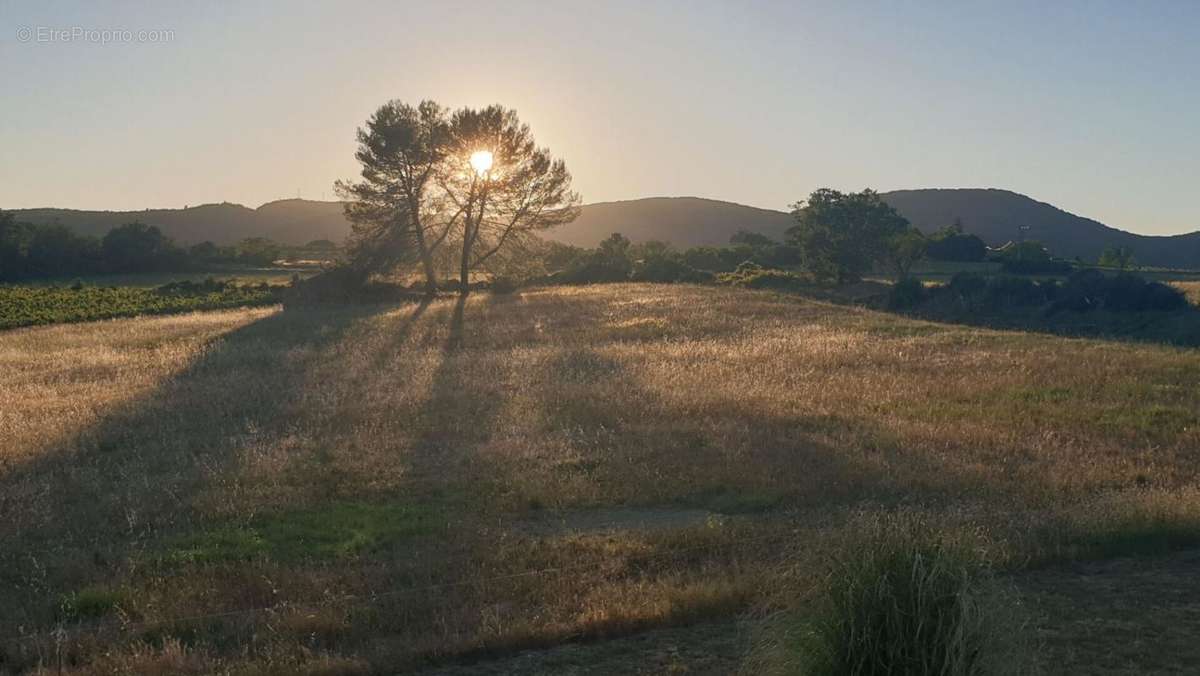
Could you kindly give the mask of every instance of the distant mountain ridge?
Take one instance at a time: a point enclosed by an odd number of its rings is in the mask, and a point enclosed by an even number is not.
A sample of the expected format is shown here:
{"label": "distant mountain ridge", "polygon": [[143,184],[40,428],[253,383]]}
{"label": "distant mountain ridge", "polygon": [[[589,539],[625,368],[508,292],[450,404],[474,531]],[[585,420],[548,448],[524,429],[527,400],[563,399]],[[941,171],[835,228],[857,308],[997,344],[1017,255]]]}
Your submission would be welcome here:
{"label": "distant mountain ridge", "polygon": [[1021,238],[1020,226],[1029,226],[1024,235],[1025,239],[1041,241],[1055,255],[1065,258],[1079,257],[1086,261],[1095,261],[1108,246],[1129,246],[1140,264],[1178,268],[1200,268],[1200,232],[1169,236],[1140,235],[1117,229],[1096,221],[1073,214],[1054,206],[1011,191],[996,189],[918,189],[882,193],[883,198],[923,232],[931,232],[960,219],[965,231],[977,235],[991,246]]}
{"label": "distant mountain ridge", "polygon": [[[1021,236],[1020,226],[1029,226],[1024,237],[1043,242],[1057,256],[1094,261],[1108,246],[1126,246],[1132,249],[1139,263],[1161,267],[1200,268],[1200,232],[1171,236],[1146,236],[1119,230],[1014,192],[995,189],[922,189],[887,192],[881,195],[916,226],[927,234],[959,220],[966,231],[977,235],[990,245],[998,245]],[[12,210],[18,220],[36,223],[58,223],[97,237],[115,226],[134,221],[157,226],[182,244],[209,240],[223,245],[248,237],[267,237],[287,244],[302,244],[316,239],[343,240],[350,230],[339,202],[288,199],[267,203],[256,209],[229,203],[203,205],[189,208],[115,212],[56,209]],[[580,246],[593,246],[615,231],[635,241],[664,240],[678,247],[726,244],[734,233],[745,228],[781,240],[794,222],[790,213],[695,197],[656,197],[624,201],[597,203],[584,206],[578,219],[546,234],[550,239]]]}
{"label": "distant mountain ridge", "polygon": [[249,237],[267,237],[286,244],[302,244],[318,239],[343,240],[350,230],[343,216],[341,203],[295,199],[286,199],[266,203],[255,209],[232,203],[207,204],[181,209],[150,209],[139,211],[92,211],[50,208],[12,210],[18,221],[40,224],[58,223],[84,234],[102,236],[111,228],[135,221],[159,227],[165,234],[185,244],[209,241],[224,245]]}
{"label": "distant mountain ridge", "polygon": [[[1125,232],[1011,191],[995,189],[918,189],[881,193],[882,197],[924,233],[932,233],[959,220],[966,232],[978,235],[989,245],[997,246],[1022,237],[1043,242],[1056,256],[1095,261],[1108,246],[1129,246],[1140,264],[1177,268],[1200,268],[1200,232],[1171,236],[1151,236]],[[731,235],[742,229],[760,232],[780,241],[794,221],[789,213],[694,197],[675,197],[588,204],[577,220],[548,234],[554,240],[590,247],[613,232],[620,232],[634,241],[665,240],[679,247],[727,244]],[[1029,226],[1022,234],[1020,226]]]}
{"label": "distant mountain ridge", "polygon": [[576,220],[546,233],[547,238],[576,246],[590,247],[614,232],[619,232],[636,242],[651,240],[667,241],[678,247],[728,244],[731,236],[741,229],[758,232],[781,241],[785,231],[795,223],[790,213],[747,206],[735,203],[694,197],[652,197],[632,200],[589,204],[584,207]]}

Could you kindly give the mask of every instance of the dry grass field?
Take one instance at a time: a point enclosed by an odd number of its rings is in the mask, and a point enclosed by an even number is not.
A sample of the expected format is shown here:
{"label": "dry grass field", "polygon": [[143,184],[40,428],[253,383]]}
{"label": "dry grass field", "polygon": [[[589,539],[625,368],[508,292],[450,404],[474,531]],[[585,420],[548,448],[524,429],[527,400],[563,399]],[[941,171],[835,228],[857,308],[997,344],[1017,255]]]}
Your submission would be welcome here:
{"label": "dry grass field", "polygon": [[786,604],[786,591],[804,587],[806,567],[845,520],[862,511],[912,510],[978,539],[983,556],[1016,576],[1059,562],[1162,551],[1200,542],[1200,387],[1200,352],[1155,345],[1075,339],[931,323],[764,292],[689,286],[612,285],[442,299],[419,305],[300,310],[252,309],[14,330],[0,334],[0,668],[78,673],[369,673],[476,662],[530,648],[729,618]]}

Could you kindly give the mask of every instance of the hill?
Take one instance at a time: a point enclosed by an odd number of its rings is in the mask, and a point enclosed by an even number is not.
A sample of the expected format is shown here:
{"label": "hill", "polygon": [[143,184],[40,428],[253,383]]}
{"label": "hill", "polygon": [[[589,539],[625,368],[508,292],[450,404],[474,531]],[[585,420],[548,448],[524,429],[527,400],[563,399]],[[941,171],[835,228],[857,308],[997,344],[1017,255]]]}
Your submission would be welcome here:
{"label": "hill", "polygon": [[975,234],[992,246],[1019,238],[1019,226],[1029,226],[1024,237],[1044,243],[1057,256],[1094,261],[1108,246],[1125,246],[1133,250],[1139,263],[1163,267],[1188,268],[1200,267],[1200,232],[1171,236],[1148,236],[1126,232],[1010,191],[994,189],[922,189],[887,192],[881,196],[924,232],[931,232],[960,219],[965,231]]}
{"label": "hill", "polygon": [[579,246],[594,246],[601,240],[614,232],[619,232],[636,242],[651,240],[667,241],[678,247],[728,244],[730,236],[743,229],[781,239],[784,233],[794,222],[788,213],[752,207],[730,202],[692,197],[655,197],[634,200],[587,204],[575,221],[547,234],[550,239]]}
{"label": "hill", "polygon": [[[994,189],[922,189],[887,192],[882,196],[924,232],[931,232],[960,219],[966,231],[978,235],[992,246],[1019,237],[1019,226],[1030,226],[1025,237],[1042,241],[1058,256],[1094,261],[1107,246],[1128,246],[1141,264],[1165,267],[1200,268],[1200,232],[1174,236],[1146,236],[1119,230],[1014,192]],[[340,203],[293,199],[269,202],[256,209],[229,203],[203,205],[190,208],[116,212],[55,209],[14,210],[18,220],[36,223],[61,223],[84,233],[102,235],[111,227],[136,220],[161,227],[166,234],[185,244],[208,240],[223,244],[254,236],[265,236],[284,243],[300,244],[317,239],[340,241],[350,232]],[[741,228],[781,239],[793,222],[789,213],[722,201],[692,197],[655,197],[586,205],[577,220],[547,234],[550,239],[579,246],[593,246],[613,232],[620,232],[635,241],[664,240],[678,247],[725,244]]]}
{"label": "hill", "polygon": [[255,209],[232,203],[209,204],[181,209],[150,209],[139,211],[92,211],[50,208],[12,210],[18,221],[42,224],[58,223],[70,227],[80,233],[101,236],[114,227],[135,221],[157,226],[167,235],[186,245],[208,240],[220,244],[229,244],[248,237],[267,237],[286,244],[301,244],[318,239],[342,240],[350,229],[342,214],[342,203],[292,199],[268,202]]}
{"label": "hill", "polygon": [[[960,219],[966,231],[977,235],[990,245],[999,245],[1019,237],[1019,226],[1028,225],[1027,238],[1042,241],[1057,256],[1094,261],[1108,246],[1127,246],[1133,250],[1139,263],[1163,267],[1190,268],[1200,267],[1200,232],[1174,236],[1147,236],[1126,232],[1010,191],[991,189],[923,189],[886,192],[881,196],[920,229],[929,234]],[[693,197],[643,199],[587,205],[577,220],[551,233],[553,240],[590,247],[612,232],[620,232],[635,241],[654,239],[669,241],[679,247],[728,243],[729,237],[740,229],[754,230],[780,240],[793,221],[788,213]]]}

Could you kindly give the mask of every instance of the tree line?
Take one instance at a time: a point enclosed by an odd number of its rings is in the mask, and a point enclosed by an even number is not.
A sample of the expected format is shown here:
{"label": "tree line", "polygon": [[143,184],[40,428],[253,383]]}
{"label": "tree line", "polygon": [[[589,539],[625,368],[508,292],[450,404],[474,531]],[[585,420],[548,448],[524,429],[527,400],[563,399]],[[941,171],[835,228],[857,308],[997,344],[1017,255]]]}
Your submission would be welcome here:
{"label": "tree line", "polygon": [[[135,222],[115,227],[102,237],[82,235],[65,226],[56,224],[40,225],[18,222],[12,213],[0,213],[0,282],[93,275],[205,270],[224,265],[269,266],[284,254],[285,247],[267,238],[248,238],[230,246],[220,246],[208,241],[189,246],[181,246],[155,226]],[[330,251],[337,246],[330,242],[313,242],[314,247]]]}

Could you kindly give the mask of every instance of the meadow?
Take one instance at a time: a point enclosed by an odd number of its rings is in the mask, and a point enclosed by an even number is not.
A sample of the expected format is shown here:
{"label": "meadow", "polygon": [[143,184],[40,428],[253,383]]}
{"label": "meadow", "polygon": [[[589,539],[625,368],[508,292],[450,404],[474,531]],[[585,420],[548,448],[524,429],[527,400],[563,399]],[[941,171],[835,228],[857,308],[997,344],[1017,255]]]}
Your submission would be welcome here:
{"label": "meadow", "polygon": [[979,555],[1025,590],[1055,664],[1092,672],[1126,645],[1074,649],[1093,627],[1073,625],[1069,585],[1049,583],[1064,565],[1172,552],[1200,544],[1200,467],[1194,452],[1200,445],[1200,352],[1163,345],[1065,337],[928,322],[766,291],[684,285],[616,284],[431,299],[423,303],[290,309],[252,308],[19,329],[0,333],[0,668],[70,673],[371,673],[431,667],[463,671],[521,651],[683,627],[715,627],[727,638],[735,618],[756,618],[797,603],[815,582],[812,572],[845,528],[866,514],[906,511],[972,540]]}

